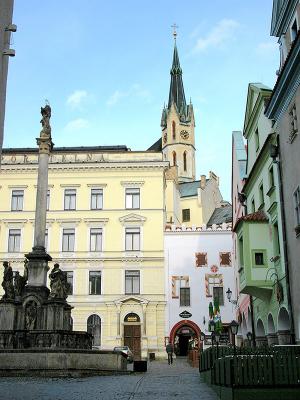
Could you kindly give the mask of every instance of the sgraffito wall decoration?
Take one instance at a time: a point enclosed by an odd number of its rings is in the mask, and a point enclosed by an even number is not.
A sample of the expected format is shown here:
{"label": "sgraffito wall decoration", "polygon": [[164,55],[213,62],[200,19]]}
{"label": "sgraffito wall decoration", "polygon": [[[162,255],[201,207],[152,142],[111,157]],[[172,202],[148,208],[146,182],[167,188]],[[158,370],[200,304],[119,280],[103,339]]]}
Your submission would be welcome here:
{"label": "sgraffito wall decoration", "polygon": [[187,287],[189,287],[189,276],[172,276],[172,298],[179,298],[179,294],[180,288]]}

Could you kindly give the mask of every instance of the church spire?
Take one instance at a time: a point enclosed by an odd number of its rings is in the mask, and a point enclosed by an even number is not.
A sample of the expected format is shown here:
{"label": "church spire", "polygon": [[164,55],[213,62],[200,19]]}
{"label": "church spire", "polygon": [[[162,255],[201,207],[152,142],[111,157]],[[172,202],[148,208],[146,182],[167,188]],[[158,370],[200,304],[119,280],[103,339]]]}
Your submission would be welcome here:
{"label": "church spire", "polygon": [[186,102],[183,83],[182,76],[182,70],[180,64],[177,47],[176,42],[176,35],[175,40],[173,56],[173,60],[172,67],[170,71],[171,77],[169,96],[168,109],[170,109],[173,102],[174,102],[178,112],[186,114]]}

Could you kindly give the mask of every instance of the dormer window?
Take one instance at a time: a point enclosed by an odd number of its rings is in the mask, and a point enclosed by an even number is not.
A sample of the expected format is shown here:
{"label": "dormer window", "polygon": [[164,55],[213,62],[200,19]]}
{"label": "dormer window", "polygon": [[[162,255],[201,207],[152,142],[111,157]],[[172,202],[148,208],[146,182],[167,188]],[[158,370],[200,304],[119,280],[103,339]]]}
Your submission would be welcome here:
{"label": "dormer window", "polygon": [[174,141],[176,138],[176,126],[175,121],[172,121],[172,137]]}
{"label": "dormer window", "polygon": [[297,19],[295,19],[291,27],[291,42],[293,42],[294,41],[296,37],[298,32],[298,28]]}

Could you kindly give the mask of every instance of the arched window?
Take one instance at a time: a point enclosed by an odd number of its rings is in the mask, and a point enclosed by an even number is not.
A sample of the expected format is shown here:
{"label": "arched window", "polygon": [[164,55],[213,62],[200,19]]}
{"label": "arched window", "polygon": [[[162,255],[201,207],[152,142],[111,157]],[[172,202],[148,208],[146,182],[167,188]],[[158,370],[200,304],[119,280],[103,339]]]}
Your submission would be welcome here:
{"label": "arched window", "polygon": [[93,335],[93,346],[100,346],[101,344],[101,319],[98,315],[94,314],[93,314],[89,316],[87,322],[87,332]]}
{"label": "arched window", "polygon": [[184,171],[187,171],[187,155],[186,150],[183,154],[183,165]]}
{"label": "arched window", "polygon": [[173,166],[176,166],[177,164],[176,156],[176,152],[174,150],[172,154],[173,156]]}
{"label": "arched window", "polygon": [[174,141],[176,138],[176,126],[175,121],[172,121],[172,137]]}

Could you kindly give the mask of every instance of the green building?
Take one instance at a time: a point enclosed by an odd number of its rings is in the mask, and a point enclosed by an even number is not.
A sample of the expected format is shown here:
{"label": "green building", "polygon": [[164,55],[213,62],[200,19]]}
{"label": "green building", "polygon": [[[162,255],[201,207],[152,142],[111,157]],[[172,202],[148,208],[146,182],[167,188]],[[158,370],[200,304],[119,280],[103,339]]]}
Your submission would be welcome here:
{"label": "green building", "polygon": [[270,146],[277,143],[277,138],[272,129],[272,123],[264,114],[265,108],[272,92],[269,88],[259,83],[250,83],[248,89],[244,128],[244,136],[247,142],[247,156],[246,181],[243,187],[243,194],[240,198],[245,208],[244,215],[238,219],[234,227],[236,237],[238,261],[238,274],[240,293],[252,295],[255,337],[257,345],[278,343],[283,344],[290,343],[291,338],[290,331],[290,313],[287,298],[287,291],[283,242],[278,167],[270,155]]}

